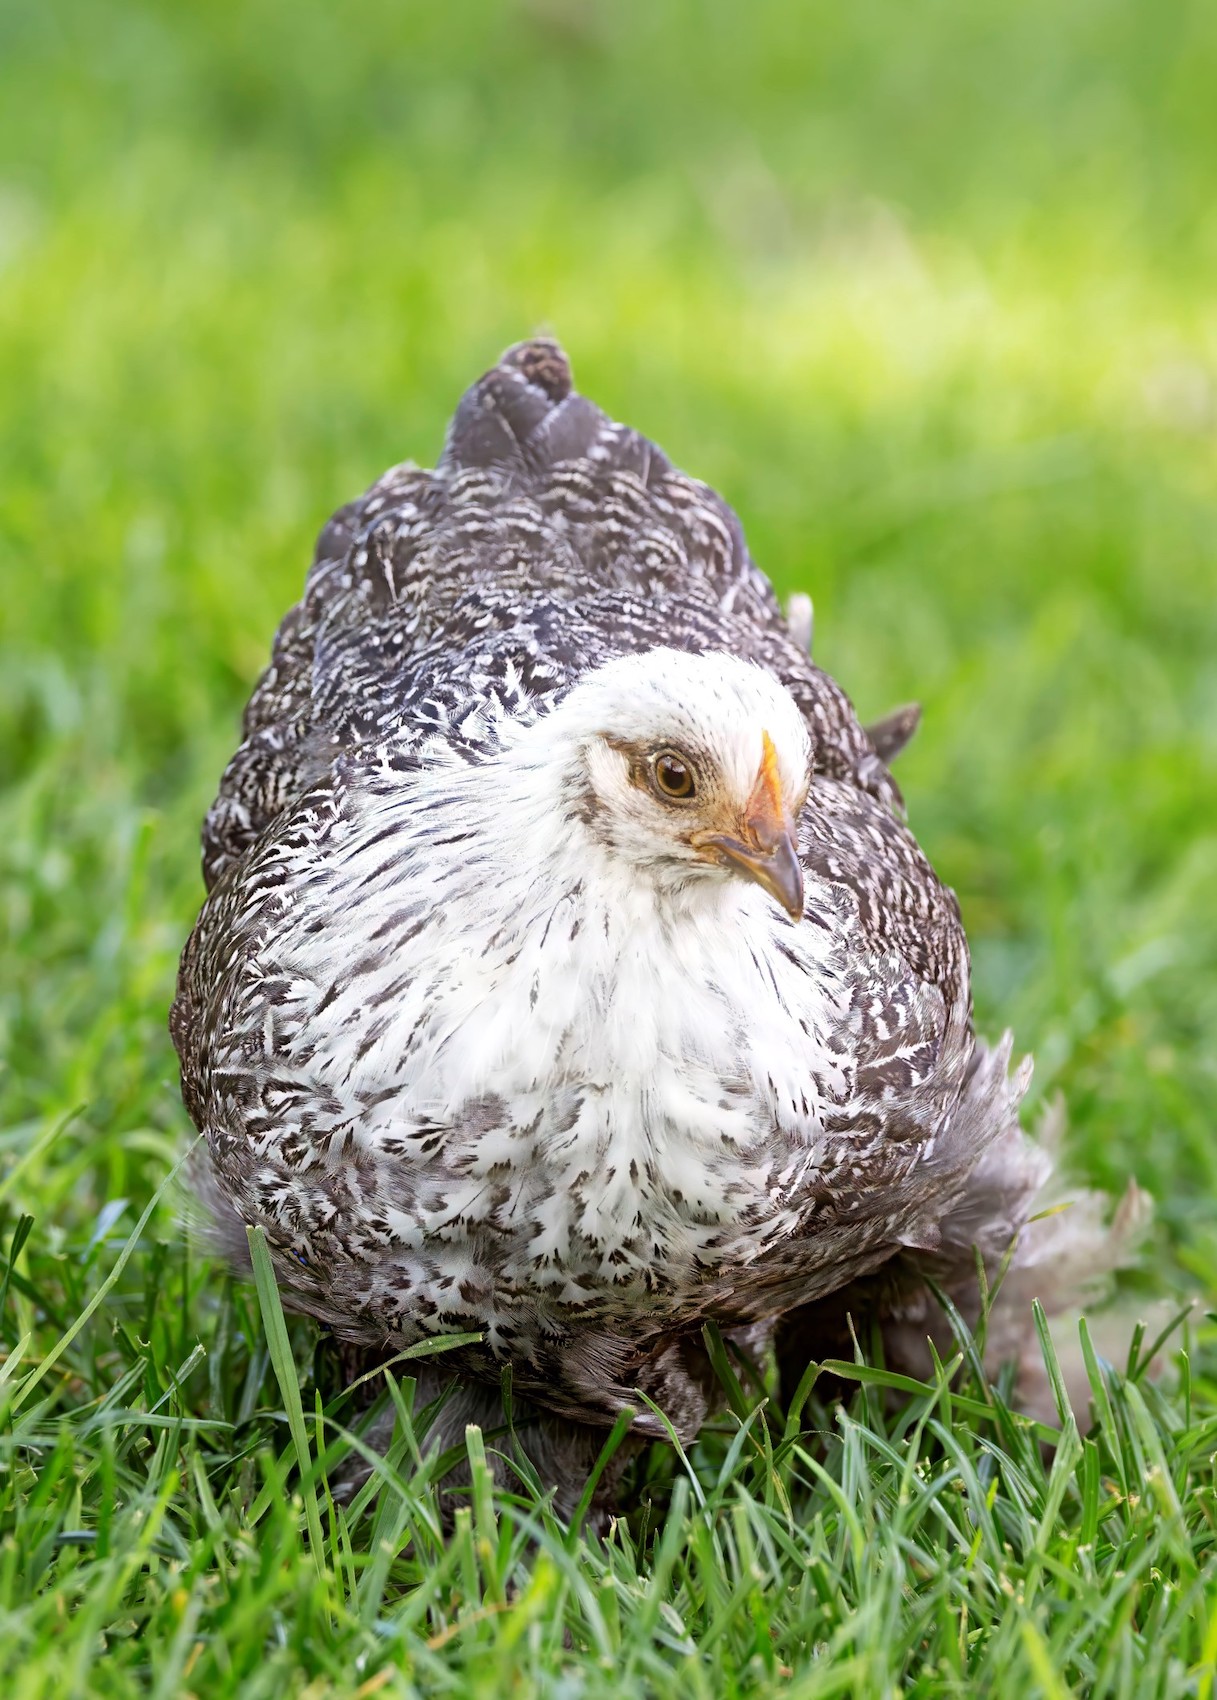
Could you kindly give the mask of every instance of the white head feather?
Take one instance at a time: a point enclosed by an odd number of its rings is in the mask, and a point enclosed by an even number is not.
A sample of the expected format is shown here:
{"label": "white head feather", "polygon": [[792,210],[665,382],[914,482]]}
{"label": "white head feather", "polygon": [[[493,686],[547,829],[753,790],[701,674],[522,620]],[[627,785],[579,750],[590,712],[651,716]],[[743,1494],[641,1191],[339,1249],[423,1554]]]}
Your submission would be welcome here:
{"label": "white head feather", "polygon": [[[651,879],[663,890],[709,879],[720,885],[729,868],[713,845],[718,839],[747,837],[749,809],[756,809],[759,785],[776,827],[794,828],[810,782],[811,743],[802,714],[788,691],[765,670],[725,653],[691,654],[665,648],[611,660],[579,683],[557,708],[526,731],[510,754],[531,797],[535,819],[581,823],[589,846],[625,861],[632,879]],[[691,788],[688,797],[665,795],[661,783],[665,758],[676,758]]]}

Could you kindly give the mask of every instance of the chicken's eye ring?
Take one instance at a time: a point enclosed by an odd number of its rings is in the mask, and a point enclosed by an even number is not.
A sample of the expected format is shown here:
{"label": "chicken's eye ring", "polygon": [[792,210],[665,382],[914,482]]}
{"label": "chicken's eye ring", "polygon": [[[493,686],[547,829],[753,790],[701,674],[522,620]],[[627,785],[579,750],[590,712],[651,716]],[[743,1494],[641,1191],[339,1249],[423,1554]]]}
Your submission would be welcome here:
{"label": "chicken's eye ring", "polygon": [[648,767],[652,789],[665,802],[682,804],[691,802],[696,796],[698,788],[696,769],[684,755],[671,747],[658,750],[651,758]]}

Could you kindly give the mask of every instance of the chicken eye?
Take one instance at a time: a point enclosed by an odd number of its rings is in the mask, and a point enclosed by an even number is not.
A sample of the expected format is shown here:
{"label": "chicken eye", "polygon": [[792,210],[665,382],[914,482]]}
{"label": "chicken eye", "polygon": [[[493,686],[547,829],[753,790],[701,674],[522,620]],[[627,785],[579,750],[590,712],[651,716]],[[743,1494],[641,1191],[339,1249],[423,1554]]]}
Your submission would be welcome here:
{"label": "chicken eye", "polygon": [[696,795],[697,787],[695,770],[683,756],[672,750],[664,750],[655,755],[651,762],[651,773],[654,787],[664,800],[686,802]]}

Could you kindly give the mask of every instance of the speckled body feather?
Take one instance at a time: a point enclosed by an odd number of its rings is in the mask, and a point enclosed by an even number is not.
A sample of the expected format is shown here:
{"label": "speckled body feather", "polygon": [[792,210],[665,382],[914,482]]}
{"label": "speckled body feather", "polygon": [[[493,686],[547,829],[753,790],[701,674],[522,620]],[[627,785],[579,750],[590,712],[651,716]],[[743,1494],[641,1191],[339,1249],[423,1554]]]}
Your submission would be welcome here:
{"label": "speckled body feather", "polygon": [[[539,341],[514,348],[462,401],[435,472],[396,467],[324,528],[302,602],[286,616],[203,834],[208,898],[183,959],[172,1023],[188,1108],[208,1143],[202,1187],[235,1252],[247,1222],[264,1226],[285,1296],[350,1341],[390,1351],[432,1334],[479,1330],[484,1342],[443,1362],[492,1383],[505,1363],[536,1406],[595,1428],[647,1393],[689,1434],[710,1397],[699,1329],[706,1320],[761,1336],[783,1317],[801,1338],[821,1301],[900,1259],[998,1257],[1022,1226],[1049,1164],[1016,1122],[1024,1078],[972,1036],[967,952],[957,908],[906,829],[895,784],[844,695],[797,644],[726,503],[573,391],[562,351]],[[811,784],[796,825],[807,903],[797,925],[755,886],[627,878],[576,770],[581,705],[642,694],[657,676],[681,691],[791,720],[787,743],[809,749]]]}

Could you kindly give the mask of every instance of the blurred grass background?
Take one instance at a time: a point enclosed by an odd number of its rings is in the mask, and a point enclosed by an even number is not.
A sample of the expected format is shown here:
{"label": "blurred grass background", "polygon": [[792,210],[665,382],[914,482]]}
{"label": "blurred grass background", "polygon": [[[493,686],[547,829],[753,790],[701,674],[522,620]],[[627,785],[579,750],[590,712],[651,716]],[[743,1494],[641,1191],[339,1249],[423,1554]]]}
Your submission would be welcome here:
{"label": "blurred grass background", "polygon": [[1212,1271],[1217,927],[1217,308],[1214,304],[1217,15],[1204,3],[930,4],[906,14],[880,4],[612,5],[576,0],[460,5],[68,2],[0,10],[0,853],[5,941],[0,997],[0,1150],[18,1151],[47,1119],[85,1105],[39,1182],[60,1227],[116,1191],[145,1191],[183,1126],[164,1021],[176,954],[198,902],[195,833],[278,618],[299,591],[313,535],[328,512],[397,458],[433,459],[459,392],[510,341],[545,326],[567,342],[582,387],[729,495],[774,582],[815,596],[818,655],[870,715],[913,696],[926,704],[924,731],[900,768],[916,829],[961,900],[975,948],[979,1017],[1038,1053],[1037,1092],[1065,1092],[1077,1168],[1109,1187],[1133,1172],[1159,1196],[1163,1236],[1198,1273]]}
{"label": "blurred grass background", "polygon": [[[1213,1560],[1211,1325],[1175,1401],[1118,1389],[1109,1430],[1044,1483],[1039,1446],[932,1428],[933,1388],[894,1451],[873,1403],[836,1419],[842,1447],[799,1499],[795,1535],[775,1512],[768,1571],[748,1555],[772,1524],[748,1511],[732,1565],[716,1546],[753,1478],[721,1479],[700,1522],[678,1496],[661,1543],[545,1547],[504,1509],[492,1600],[508,1575],[520,1609],[486,1618],[471,1542],[400,1572],[390,1613],[375,1537],[349,1592],[316,1574],[252,1301],[188,1259],[172,1207],[127,1238],[187,1132],[165,1022],[178,952],[201,899],[196,836],[248,694],[327,514],[399,458],[432,462],[460,391],[510,342],[545,327],[566,341],[582,388],[727,493],[776,586],[814,595],[817,654],[869,716],[919,697],[926,723],[898,770],[919,837],[960,898],[974,949],[979,1022],[1036,1052],[1036,1098],[1064,1094],[1074,1173],[1117,1191],[1133,1173],[1159,1200],[1142,1288],[1217,1294],[1217,294],[1217,11],[1203,0],[993,0],[988,6],[539,0],[427,7],[384,1],[0,1],[0,1207],[0,1250],[32,1234],[0,1294],[0,1393],[39,1394],[0,1424],[0,1661],[18,1697],[91,1693],[102,1648],[109,1694],[186,1692],[260,1694],[346,1694],[392,1643],[419,1680],[374,1673],[360,1693],[518,1693],[605,1694],[770,1693],[803,1660],[788,1695],[1014,1693],[1209,1694],[1217,1621],[1201,1607]],[[922,1429],[930,1474],[957,1448],[974,1522],[907,1521]],[[630,1651],[627,1679],[591,1650],[564,1563],[591,1579]],[[304,1328],[293,1334],[307,1411],[319,1389]],[[716,1435],[694,1462],[711,1483],[727,1442]]]}

